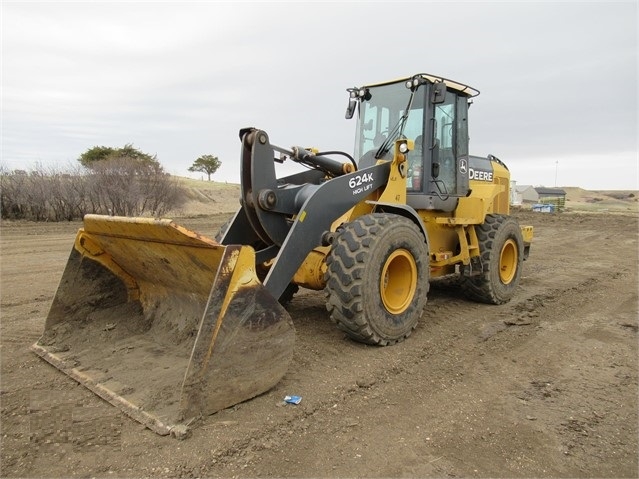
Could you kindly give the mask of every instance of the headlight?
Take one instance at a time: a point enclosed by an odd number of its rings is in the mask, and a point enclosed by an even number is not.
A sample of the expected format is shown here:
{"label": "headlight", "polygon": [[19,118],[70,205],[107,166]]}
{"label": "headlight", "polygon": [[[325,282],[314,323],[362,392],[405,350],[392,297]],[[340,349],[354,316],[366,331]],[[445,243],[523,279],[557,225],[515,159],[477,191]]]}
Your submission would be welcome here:
{"label": "headlight", "polygon": [[414,90],[418,88],[418,87],[426,82],[419,74],[411,79],[406,81],[405,86],[409,89]]}
{"label": "headlight", "polygon": [[401,142],[399,146],[399,152],[403,154],[406,154],[409,150],[408,146],[405,142]]}

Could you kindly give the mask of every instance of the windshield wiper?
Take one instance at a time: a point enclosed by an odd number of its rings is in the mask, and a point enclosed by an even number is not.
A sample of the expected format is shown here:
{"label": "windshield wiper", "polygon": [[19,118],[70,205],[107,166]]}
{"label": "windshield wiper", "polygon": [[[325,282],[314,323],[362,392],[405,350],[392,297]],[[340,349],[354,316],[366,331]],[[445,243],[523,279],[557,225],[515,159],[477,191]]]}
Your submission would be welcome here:
{"label": "windshield wiper", "polygon": [[390,150],[392,144],[394,143],[395,139],[399,138],[403,133],[413,100],[416,90],[412,91],[409,99],[408,104],[404,112],[392,130],[390,130],[388,135],[386,139],[379,148],[375,154],[375,159],[380,159],[384,157]]}

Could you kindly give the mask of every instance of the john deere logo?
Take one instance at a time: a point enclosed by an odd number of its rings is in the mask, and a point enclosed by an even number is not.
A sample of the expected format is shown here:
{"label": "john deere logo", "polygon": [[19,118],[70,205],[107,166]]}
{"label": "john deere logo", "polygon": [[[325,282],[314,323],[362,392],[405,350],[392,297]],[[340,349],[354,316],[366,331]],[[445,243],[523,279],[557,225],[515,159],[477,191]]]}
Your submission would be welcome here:
{"label": "john deere logo", "polygon": [[489,182],[493,182],[493,172],[491,171],[480,170],[472,168],[470,168],[469,175],[469,180],[475,180]]}
{"label": "john deere logo", "polygon": [[464,175],[467,173],[467,164],[466,160],[462,158],[459,162],[459,172]]}

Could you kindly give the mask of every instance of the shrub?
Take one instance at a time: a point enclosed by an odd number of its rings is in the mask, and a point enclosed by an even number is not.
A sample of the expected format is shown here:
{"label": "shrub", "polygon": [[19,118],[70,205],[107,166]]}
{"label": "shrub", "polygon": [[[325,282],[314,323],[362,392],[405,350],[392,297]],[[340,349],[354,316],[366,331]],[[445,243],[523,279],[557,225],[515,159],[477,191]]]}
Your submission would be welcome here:
{"label": "shrub", "polygon": [[10,171],[0,164],[0,211],[3,219],[23,219],[37,221],[68,221],[82,219],[84,215],[90,213],[129,216],[162,216],[170,210],[180,207],[185,201],[184,191],[176,179],[165,173],[160,164],[156,162],[141,163],[117,157],[107,160],[93,163],[89,169],[81,166],[69,167],[64,170],[38,166],[30,172]]}

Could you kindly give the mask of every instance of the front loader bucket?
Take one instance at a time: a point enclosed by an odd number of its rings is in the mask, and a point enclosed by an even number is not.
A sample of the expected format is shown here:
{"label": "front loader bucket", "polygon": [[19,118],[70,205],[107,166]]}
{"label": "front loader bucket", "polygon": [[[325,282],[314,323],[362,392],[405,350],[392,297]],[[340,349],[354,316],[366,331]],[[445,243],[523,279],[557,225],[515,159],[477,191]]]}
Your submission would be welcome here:
{"label": "front loader bucket", "polygon": [[255,252],[251,247],[235,245],[224,246],[166,220],[87,215],[77,236],[46,321],[43,336],[31,348],[41,357],[157,433],[181,436],[195,419],[252,398],[272,388],[285,374],[293,353],[294,331],[290,316],[262,285],[255,274]]}

